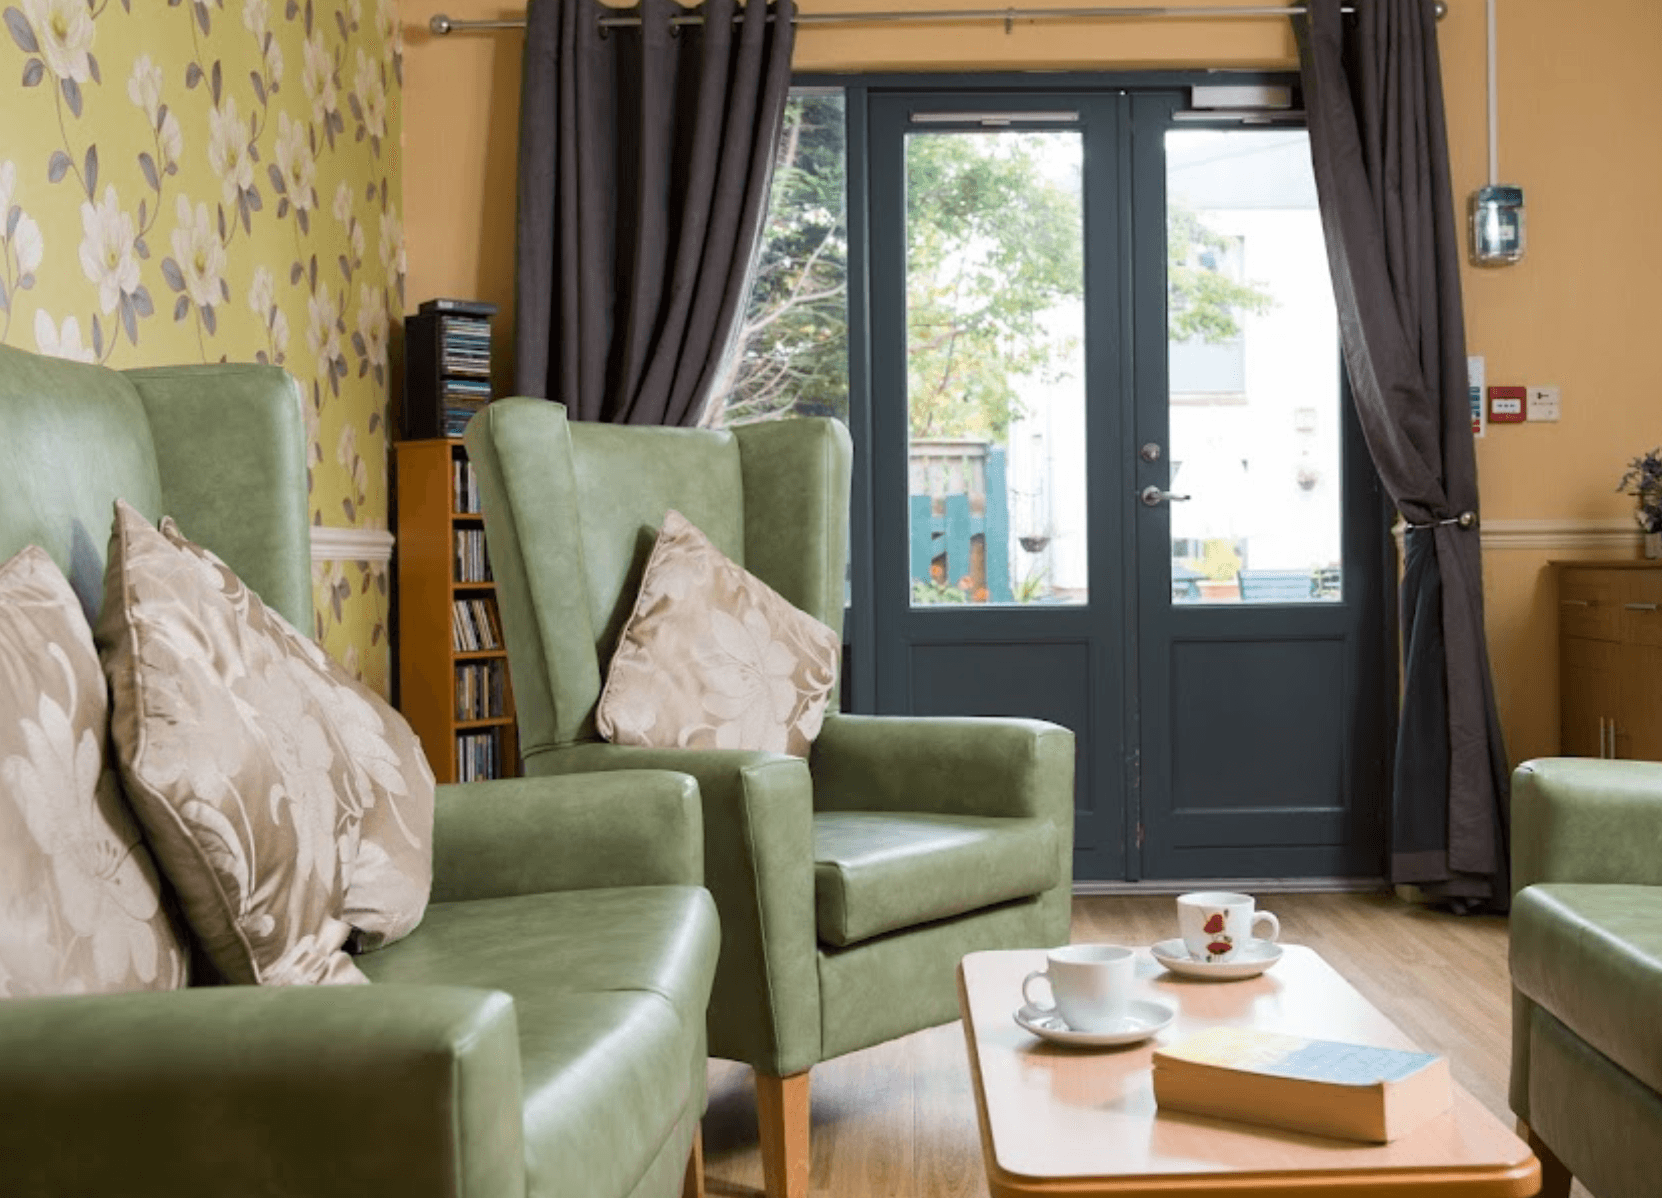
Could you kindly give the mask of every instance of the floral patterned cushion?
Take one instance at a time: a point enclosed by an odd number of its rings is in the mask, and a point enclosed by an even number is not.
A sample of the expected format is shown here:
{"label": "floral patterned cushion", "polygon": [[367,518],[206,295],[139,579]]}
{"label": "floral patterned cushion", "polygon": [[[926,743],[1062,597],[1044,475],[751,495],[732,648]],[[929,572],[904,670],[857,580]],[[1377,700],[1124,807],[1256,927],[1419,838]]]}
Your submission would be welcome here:
{"label": "floral patterned cushion", "polygon": [[600,734],[617,743],[656,747],[743,749],[806,755],[821,726],[840,657],[840,638],[831,628],[803,612],[717,550],[695,526],[674,510],[668,512],[645,570],[636,603],[622,632],[597,709]]}
{"label": "floral patterned cushion", "polygon": [[107,760],[108,700],[89,626],[70,585],[44,550],[29,546],[0,567],[0,997],[172,989],[186,984],[186,953],[162,903],[156,870]]}
{"label": "floral patterned cushion", "polygon": [[125,504],[118,503],[107,568],[105,601],[96,632],[112,694],[112,733],[129,797],[205,955],[228,981],[265,984],[366,982],[346,952],[348,893],[366,809],[391,799],[388,787],[404,779],[378,716],[359,694],[339,684],[321,650],[294,631],[206,551],[184,552]]}
{"label": "floral patterned cushion", "polygon": [[[343,918],[355,930],[348,947],[353,951],[376,949],[404,937],[421,922],[431,891],[435,779],[418,738],[403,716],[274,612],[268,612],[271,635],[285,641],[294,654],[318,666],[338,693],[331,696],[331,731],[340,743],[347,787],[337,789],[342,831],[349,839],[341,848],[346,870]],[[217,575],[221,592],[238,607],[259,603],[230,568],[211,552],[184,537],[170,518],[163,518],[159,531],[177,548],[196,557]]]}

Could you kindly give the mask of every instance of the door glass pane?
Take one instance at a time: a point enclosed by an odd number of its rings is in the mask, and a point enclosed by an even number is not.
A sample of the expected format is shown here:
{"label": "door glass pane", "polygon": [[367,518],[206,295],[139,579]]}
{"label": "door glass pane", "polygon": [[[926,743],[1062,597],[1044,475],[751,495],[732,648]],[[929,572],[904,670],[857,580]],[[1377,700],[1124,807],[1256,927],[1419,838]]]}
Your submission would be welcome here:
{"label": "door glass pane", "polygon": [[848,419],[848,360],[845,95],[842,89],[792,88],[787,102],[770,195],[746,309],[700,422],[707,427],[727,427],[800,415]]}
{"label": "door glass pane", "polygon": [[1168,226],[1168,326],[1170,365],[1170,491],[1183,497],[1170,505],[1173,602],[1334,602],[1342,596],[1340,409],[1338,332],[1306,132],[1302,130],[1178,130],[1166,134]]}
{"label": "door glass pane", "polygon": [[953,604],[1081,604],[1087,597],[1082,186],[1083,144],[1078,131],[996,131],[908,133],[906,140],[906,276],[909,443],[909,564],[913,607]]}

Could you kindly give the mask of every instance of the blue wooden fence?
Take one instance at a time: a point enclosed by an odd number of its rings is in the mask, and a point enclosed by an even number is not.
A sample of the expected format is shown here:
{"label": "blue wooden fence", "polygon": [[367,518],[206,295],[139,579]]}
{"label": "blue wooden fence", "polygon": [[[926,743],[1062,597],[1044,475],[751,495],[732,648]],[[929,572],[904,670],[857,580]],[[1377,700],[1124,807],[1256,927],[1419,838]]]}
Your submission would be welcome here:
{"label": "blue wooden fence", "polygon": [[[910,496],[910,575],[914,582],[930,582],[932,561],[944,555],[946,584],[954,585],[971,573],[971,540],[977,536],[983,537],[986,585],[989,603],[1008,603],[1013,601],[1009,572],[1009,526],[1005,448],[989,447],[985,461],[984,514],[972,515],[969,493],[961,492],[937,496],[915,494]],[[934,513],[936,499],[941,500],[942,513]]]}

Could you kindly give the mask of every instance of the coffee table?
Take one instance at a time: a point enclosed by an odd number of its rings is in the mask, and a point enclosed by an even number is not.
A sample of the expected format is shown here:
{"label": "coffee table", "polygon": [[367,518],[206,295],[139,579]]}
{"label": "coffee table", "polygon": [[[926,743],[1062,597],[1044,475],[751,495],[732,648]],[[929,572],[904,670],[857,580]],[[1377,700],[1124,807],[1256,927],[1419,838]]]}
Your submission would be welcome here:
{"label": "coffee table", "polygon": [[1155,1039],[1129,1048],[1082,1050],[1048,1044],[1014,1024],[1022,977],[1046,964],[1042,949],[969,954],[959,966],[959,990],[989,1186],[993,1198],[1180,1194],[1188,1198],[1355,1195],[1388,1198],[1433,1194],[1450,1198],[1527,1198],[1540,1190],[1541,1168],[1528,1147],[1456,1083],[1452,1110],[1388,1145],[1365,1145],[1179,1112],[1155,1110],[1150,1063],[1154,1047],[1224,1023],[1390,1047],[1416,1047],[1318,955],[1306,947],[1288,946],[1278,966],[1258,978],[1234,982],[1187,981],[1168,973],[1140,949],[1134,995],[1175,1005],[1178,1016]]}

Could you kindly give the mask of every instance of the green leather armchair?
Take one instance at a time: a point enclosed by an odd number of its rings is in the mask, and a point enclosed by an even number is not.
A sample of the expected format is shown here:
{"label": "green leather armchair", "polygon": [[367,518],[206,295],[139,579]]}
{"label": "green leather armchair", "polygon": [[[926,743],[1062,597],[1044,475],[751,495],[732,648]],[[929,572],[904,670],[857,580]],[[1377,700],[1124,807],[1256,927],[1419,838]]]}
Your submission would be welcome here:
{"label": "green leather armchair", "polygon": [[1600,1198],[1649,1198],[1662,1190],[1657,1162],[1662,1159],[1662,912],[1662,764],[1565,758],[1530,761],[1513,775],[1511,965],[1514,1010],[1510,1102],[1543,1166],[1543,1198],[1566,1198],[1573,1176]]}
{"label": "green leather armchair", "polygon": [[970,950],[1064,943],[1070,920],[1074,745],[1070,731],[1034,720],[887,718],[829,714],[809,760],[758,752],[652,749],[604,744],[594,726],[602,679],[666,509],[680,510],[722,550],[810,615],[841,629],[852,448],[843,425],[823,418],[766,423],[726,432],[571,423],[558,403],[518,397],[495,402],[471,422],[465,439],[479,476],[528,775],[647,767],[695,775],[703,802],[705,873],[722,921],[722,945],[708,1020],[710,1052],[754,1066],[767,1193],[784,1198],[807,1193],[808,1072],[815,1063],[955,1018],[955,963]]}
{"label": "green leather armchair", "polygon": [[[698,791],[688,776],[660,772],[441,786],[436,801],[433,904],[410,937],[358,960],[374,986],[330,988],[207,987],[175,992],[0,1000],[0,1193],[10,1198],[80,1195],[458,1198],[670,1198],[687,1179],[705,1096],[704,1016],[719,939],[713,903],[704,889]],[[113,499],[123,497],[153,519],[165,512],[228,561],[259,595],[302,629],[312,625],[305,436],[296,384],[274,367],[208,366],[123,373],[0,349],[0,561],[30,542],[44,546],[64,569],[89,612],[99,606]]]}

